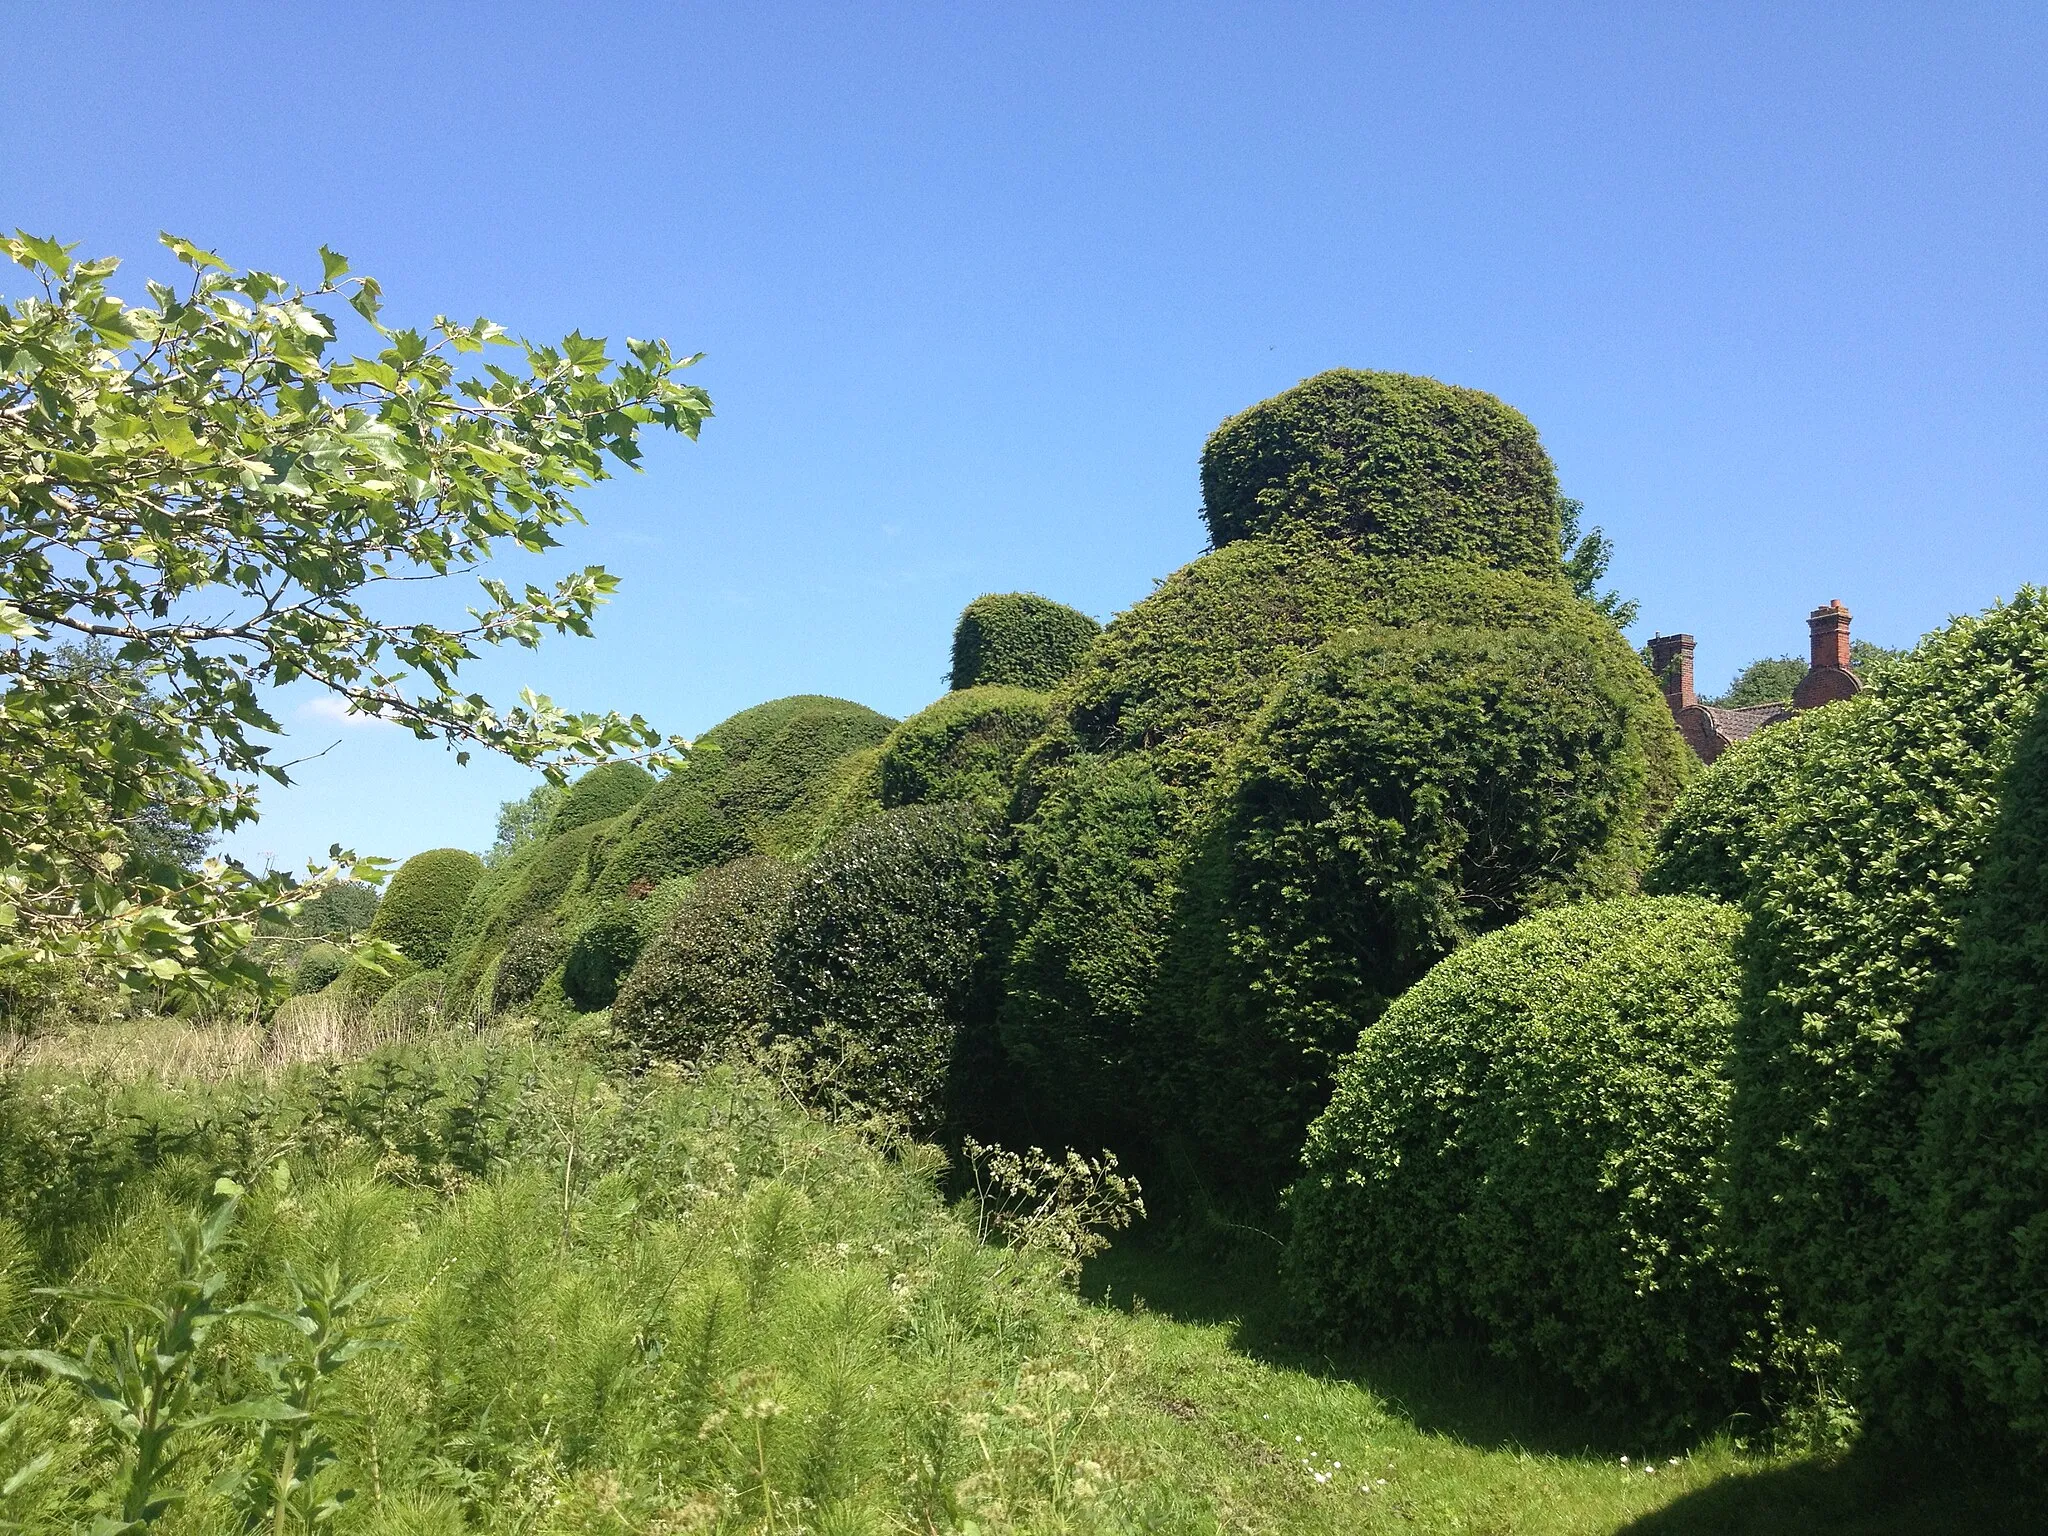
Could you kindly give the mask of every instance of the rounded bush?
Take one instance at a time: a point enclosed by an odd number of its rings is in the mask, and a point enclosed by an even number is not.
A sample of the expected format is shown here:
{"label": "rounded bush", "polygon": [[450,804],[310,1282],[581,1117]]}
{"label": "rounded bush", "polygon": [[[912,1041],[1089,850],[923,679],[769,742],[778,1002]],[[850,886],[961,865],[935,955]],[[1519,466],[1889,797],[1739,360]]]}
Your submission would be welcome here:
{"label": "rounded bush", "polygon": [[1224,784],[1223,771],[1261,711],[1325,642],[1342,633],[1433,626],[1490,633],[1555,633],[1582,647],[1590,665],[1636,701],[1629,726],[1644,766],[1639,814],[1654,826],[1697,765],[1664,711],[1652,683],[1617,631],[1562,584],[1455,562],[1369,560],[1327,539],[1297,538],[1240,542],[1192,563],[1113,623],[1060,694],[1053,726],[1020,763],[1016,807],[1023,819],[1003,923],[1011,955],[1001,1016],[1002,1042],[1013,1058],[1061,1105],[1132,1105],[1140,1095],[1129,1061],[1136,1022],[1150,1006],[1186,874],[1182,867]]}
{"label": "rounded bush", "polygon": [[1729,1154],[1736,1211],[1795,1320],[1839,1341],[1858,1373],[1866,1413],[1880,1427],[1945,1413],[1954,1389],[1915,1347],[1911,1334],[1919,1303],[1912,1281],[1926,1236],[1912,1162],[1941,1001],[1958,968],[1958,937],[1998,815],[2000,784],[2048,677],[2048,601],[2032,588],[1983,615],[1953,620],[1856,698],[1814,711],[1792,742],[1772,815],[1762,819],[1740,861],[1746,873],[1745,1004],[1734,1069],[1738,1098]]}
{"label": "rounded bush", "polygon": [[491,997],[492,1012],[501,1013],[530,1004],[564,958],[568,946],[563,936],[547,918],[536,918],[513,930],[497,958]]}
{"label": "rounded bush", "polygon": [[998,815],[1010,804],[1016,764],[1049,722],[1049,696],[1017,687],[983,686],[951,693],[898,726],[881,749],[878,765],[879,800],[883,808],[948,800],[971,801]]}
{"label": "rounded bush", "polygon": [[1552,579],[1561,573],[1561,528],[1556,475],[1534,428],[1523,416],[1491,395],[1413,375],[1340,369],[1324,372],[1225,421],[1208,439],[1201,465],[1204,512],[1214,547],[1297,528],[1354,541],[1363,553],[1401,558],[1448,557]]}
{"label": "rounded bush", "polygon": [[368,928],[369,936],[392,942],[407,959],[422,969],[435,969],[443,963],[466,901],[485,869],[480,858],[464,850],[444,848],[415,855],[398,869]]}
{"label": "rounded bush", "polygon": [[690,882],[665,930],[649,942],[617,995],[611,1015],[612,1028],[656,1058],[689,1063],[707,1062],[759,1043],[769,1027],[773,986],[769,960],[772,941],[800,872],[794,863],[752,856],[705,871]]}
{"label": "rounded bush", "polygon": [[836,768],[850,754],[882,742],[897,722],[861,705],[823,696],[794,696],[745,710],[703,734],[685,765],[656,785],[607,843],[590,888],[601,902],[637,899],[662,881],[752,853],[789,856],[809,848],[814,830],[829,809]]}
{"label": "rounded bush", "polygon": [[964,609],[954,632],[950,686],[955,692],[996,685],[1043,691],[1051,689],[1071,674],[1102,628],[1094,619],[1070,607],[1030,592],[982,595]]}
{"label": "rounded bush", "polygon": [[563,963],[563,988],[572,1005],[586,1011],[611,1007],[621,984],[638,957],[644,943],[644,929],[638,914],[629,906],[610,908],[584,926],[567,949]]}
{"label": "rounded bush", "polygon": [[590,823],[607,820],[632,808],[651,790],[656,780],[644,767],[632,761],[604,763],[587,771],[569,786],[549,821],[547,836],[554,838]]}
{"label": "rounded bush", "polygon": [[1713,1425],[1756,1393],[1758,1363],[1769,1352],[1770,1293],[1731,1253],[1717,1200],[1731,1094],[1726,1065],[1739,1002],[1740,974],[1732,947],[1742,919],[1735,909],[1697,898],[1635,898],[1542,912],[1449,955],[1389,1008],[1340,1066],[1334,1099],[1309,1132],[1302,1175],[1288,1195],[1294,1221],[1286,1265],[1291,1287],[1316,1327],[1348,1338],[1477,1330],[1497,1353],[1561,1375],[1632,1421]]}
{"label": "rounded bush", "polygon": [[1179,1128],[1217,1179],[1268,1197],[1288,1179],[1306,1127],[1326,1102],[1335,1063],[1390,1001],[1457,945],[1548,904],[1631,892],[1647,855],[1645,738],[1667,725],[1665,709],[1640,664],[1607,626],[1590,621],[1544,629],[1362,629],[1330,642],[1278,696],[1241,749],[1228,787],[1191,863],[1158,998],[1145,1026],[1139,1074],[1161,1096],[1164,1122]]}
{"label": "rounded bush", "polygon": [[379,969],[373,969],[360,957],[351,957],[327,991],[339,1000],[348,1016],[359,1018],[368,1015],[385,995],[401,982],[422,968],[401,953]]}
{"label": "rounded bush", "polygon": [[1658,833],[1656,852],[1642,878],[1645,891],[1655,894],[1694,893],[1740,904],[1749,892],[1751,873],[1747,863],[1758,852],[1762,831],[1775,816],[1803,747],[1803,734],[1824,716],[1808,712],[1761,732],[1727,750],[1686,788]]}
{"label": "rounded bush", "polygon": [[389,989],[377,1003],[371,1014],[373,1023],[408,1033],[436,1027],[443,1021],[446,992],[446,979],[439,971],[424,971],[410,974]]}
{"label": "rounded bush", "polygon": [[2048,695],[2042,696],[2005,776],[1999,811],[1957,936],[1956,976],[1930,1029],[1928,1104],[1919,1136],[1918,1185],[1925,1191],[1918,1244],[1922,1256],[1908,1297],[1913,1345],[1959,1387],[1966,1417],[1978,1423],[2005,1423],[2037,1454],[2048,1451]]}
{"label": "rounded bush", "polygon": [[926,1133],[946,1123],[953,1105],[952,1067],[975,998],[995,889],[997,853],[994,823],[979,807],[952,803],[888,810],[822,849],[795,886],[770,956],[775,985],[774,1031],[797,1042],[809,1064],[815,1093],[827,1107],[884,1112]]}
{"label": "rounded bush", "polygon": [[293,974],[292,995],[308,995],[322,991],[341,974],[348,962],[347,952],[333,945],[318,943],[306,947]]}

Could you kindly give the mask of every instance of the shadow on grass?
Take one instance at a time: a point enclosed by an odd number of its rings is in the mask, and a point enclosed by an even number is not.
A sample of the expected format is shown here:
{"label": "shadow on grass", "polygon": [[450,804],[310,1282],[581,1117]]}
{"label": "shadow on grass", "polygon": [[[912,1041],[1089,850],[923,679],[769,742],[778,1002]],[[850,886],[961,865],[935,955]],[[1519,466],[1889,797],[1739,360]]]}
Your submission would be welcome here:
{"label": "shadow on grass", "polygon": [[1181,1322],[1230,1327],[1232,1348],[1262,1363],[1358,1384],[1418,1427],[1482,1449],[1523,1449],[1547,1453],[1608,1455],[1653,1449],[1623,1426],[1601,1421],[1567,1388],[1508,1366],[1476,1345],[1453,1340],[1333,1354],[1316,1348],[1292,1330],[1277,1270],[1278,1250],[1246,1243],[1222,1258],[1171,1249],[1130,1239],[1090,1263],[1083,1279],[1083,1293],[1098,1303],[1130,1311],[1134,1306]]}
{"label": "shadow on grass", "polygon": [[[1648,1440],[1596,1414],[1583,1398],[1550,1381],[1515,1371],[1477,1346],[1453,1341],[1332,1356],[1307,1345],[1291,1330],[1277,1271],[1278,1251],[1244,1248],[1219,1258],[1172,1249],[1139,1238],[1125,1241],[1088,1265],[1082,1291],[1097,1304],[1146,1311],[1191,1324],[1229,1327],[1233,1349],[1262,1363],[1357,1384],[1419,1428],[1480,1449],[1598,1457],[1682,1450],[1682,1444]],[[1912,1462],[1871,1449],[1842,1456],[1768,1460],[1688,1494],[1625,1528],[1621,1536],[1706,1536],[1711,1533],[1799,1536],[2048,1536],[2048,1487],[2010,1466]]]}

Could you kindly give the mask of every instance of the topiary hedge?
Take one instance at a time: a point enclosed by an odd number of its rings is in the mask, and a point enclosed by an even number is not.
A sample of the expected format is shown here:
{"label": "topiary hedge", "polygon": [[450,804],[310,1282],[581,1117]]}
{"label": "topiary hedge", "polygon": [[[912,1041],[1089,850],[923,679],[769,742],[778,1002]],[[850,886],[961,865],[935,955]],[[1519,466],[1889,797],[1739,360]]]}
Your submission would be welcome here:
{"label": "topiary hedge", "polygon": [[984,594],[963,609],[953,637],[950,686],[955,692],[996,685],[1044,691],[1053,688],[1071,674],[1102,628],[1093,618],[1065,605],[1032,593]]}
{"label": "topiary hedge", "polygon": [[1163,1123],[1177,1127],[1212,1175],[1258,1197],[1274,1194],[1289,1176],[1307,1126],[1327,1100],[1333,1067],[1387,1003],[1459,944],[1548,904],[1631,891],[1647,853],[1645,740],[1669,726],[1664,706],[1637,659],[1596,619],[1541,629],[1365,629],[1334,639],[1286,686],[1253,729],[1191,867],[1155,1007],[1148,1012],[1138,1076],[1163,1097]]}
{"label": "topiary hedge", "polygon": [[1737,1212],[1796,1320],[1839,1340],[1861,1377],[1864,1408],[1879,1426],[1947,1413],[1955,1390],[1914,1344],[1914,1272],[1927,1235],[1923,1196],[1911,1166],[1941,1001],[1957,970],[1957,940],[1997,817],[2000,783],[2048,676],[2048,601],[2030,588],[1982,616],[1954,620],[1857,698],[1816,711],[1794,739],[1772,815],[1761,820],[1740,860],[1748,878],[1744,1018],[1734,1065],[1738,1095],[1730,1157]]}
{"label": "topiary hedge", "polygon": [[546,836],[557,837],[590,823],[607,820],[628,810],[644,798],[656,782],[653,775],[637,763],[624,761],[602,764],[587,771],[571,784],[550,818]]}
{"label": "topiary hedge", "polygon": [[490,1002],[493,1013],[501,1013],[530,1004],[566,956],[567,942],[548,917],[529,919],[510,934],[496,958]]}
{"label": "topiary hedge", "polygon": [[2048,696],[2042,696],[2005,775],[1998,818],[1982,856],[1957,936],[1955,976],[1929,1028],[1927,1106],[1920,1131],[1916,1186],[1924,1192],[1918,1242],[1921,1257],[1908,1292],[1908,1324],[1914,1349],[1957,1386],[1966,1421],[2010,1427],[2036,1456],[2048,1450]]}
{"label": "topiary hedge", "polygon": [[368,929],[369,936],[391,942],[409,961],[424,970],[442,965],[466,901],[485,869],[480,858],[464,850],[444,848],[415,855],[398,869]]}
{"label": "topiary hedge", "polygon": [[331,944],[317,943],[306,947],[293,974],[292,987],[293,995],[303,996],[320,992],[334,981],[346,967],[349,958],[347,952]]}
{"label": "topiary hedge", "polygon": [[830,802],[820,789],[847,755],[880,744],[897,722],[863,706],[824,696],[796,696],[761,705],[735,715],[699,738],[690,760],[636,806],[607,847],[589,888],[602,903],[633,899],[665,880],[751,853],[790,855],[806,849]]}
{"label": "topiary hedge", "polygon": [[999,815],[1006,810],[1011,800],[1016,765],[1032,742],[1043,733],[1049,718],[1049,698],[1045,694],[1008,686],[981,686],[949,694],[897,727],[882,747],[877,765],[878,797],[883,808],[948,800],[972,801]]}
{"label": "topiary hedge", "polygon": [[1644,874],[1643,889],[1653,894],[1694,893],[1740,904],[1751,887],[1749,863],[1760,849],[1763,830],[1778,813],[1781,798],[1792,782],[1793,768],[1804,750],[1804,733],[1825,716],[1807,712],[1731,746],[1687,788],[1658,832],[1656,852]]}
{"label": "topiary hedge", "polygon": [[1363,553],[1401,558],[1448,557],[1550,579],[1560,574],[1561,531],[1556,474],[1532,424],[1494,396],[1412,375],[1339,369],[1324,372],[1227,420],[1210,436],[1202,457],[1204,512],[1214,547],[1300,528],[1354,541]]}
{"label": "topiary hedge", "polygon": [[901,807],[881,814],[823,848],[798,880],[773,945],[774,1031],[799,1044],[815,1095],[828,1108],[885,1112],[926,1133],[947,1123],[954,1104],[952,1070],[962,1034],[976,1005],[997,874],[996,823],[975,805],[952,803]]}
{"label": "topiary hedge", "polygon": [[1582,648],[1590,666],[1633,699],[1630,730],[1645,767],[1638,813],[1653,825],[1697,766],[1623,638],[1564,584],[1455,562],[1373,560],[1319,537],[1239,542],[1194,562],[1113,623],[1060,694],[1053,726],[1020,764],[1018,863],[1005,907],[1011,953],[1001,1020],[1004,1045],[1016,1060],[1054,1073],[1038,1085],[1059,1104],[1130,1105],[1137,1095],[1130,1067],[1131,1033],[1158,983],[1158,966],[1181,898],[1182,864],[1218,792],[1220,774],[1261,709],[1325,641],[1347,630],[1399,631],[1425,624],[1493,633],[1556,633]]}
{"label": "topiary hedge", "polygon": [[407,1033],[438,1027],[443,1022],[446,997],[446,979],[440,971],[423,971],[408,975],[391,987],[377,1002],[371,1013],[372,1023]]}
{"label": "topiary hedge", "polygon": [[638,914],[630,905],[610,908],[582,927],[566,950],[563,965],[563,989],[571,1003],[585,1011],[610,1007],[644,946],[644,927]]}
{"label": "topiary hedge", "polygon": [[1742,921],[1735,909],[1697,898],[1634,898],[1544,912],[1474,942],[1442,961],[1388,1009],[1339,1069],[1335,1098],[1308,1134],[1303,1174],[1288,1195],[1294,1220],[1285,1269],[1307,1319],[1325,1332],[1351,1338],[1477,1330],[1497,1353],[1560,1374],[1636,1425],[1680,1421],[1709,1428],[1755,1397],[1769,1348],[1770,1292],[1734,1253],[1719,1210],[1721,1163],[1731,1107],[1727,1063],[1741,984],[1732,946]]}
{"label": "topiary hedge", "polygon": [[656,1058],[691,1063],[706,1062],[759,1043],[768,1029],[772,1005],[771,944],[800,873],[794,863],[752,856],[704,871],[689,885],[664,931],[650,939],[619,992],[610,1017],[614,1030]]}

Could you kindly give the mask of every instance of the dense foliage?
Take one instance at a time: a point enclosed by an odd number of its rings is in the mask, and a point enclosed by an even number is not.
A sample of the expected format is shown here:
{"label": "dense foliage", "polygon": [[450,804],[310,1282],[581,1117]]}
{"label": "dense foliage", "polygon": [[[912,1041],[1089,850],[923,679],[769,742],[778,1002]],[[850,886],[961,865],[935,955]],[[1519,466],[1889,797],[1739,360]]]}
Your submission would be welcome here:
{"label": "dense foliage", "polygon": [[1223,800],[1186,875],[1183,906],[1139,1053],[1142,1079],[1213,1174],[1254,1192],[1274,1192],[1287,1180],[1308,1125],[1326,1101],[1333,1068],[1385,1005],[1457,945],[1547,904],[1630,891],[1647,853],[1645,739],[1668,726],[1664,708],[1639,663],[1595,615],[1545,629],[1359,629],[1330,642],[1281,692],[1240,750]]}
{"label": "dense foliage", "polygon": [[1049,719],[1048,695],[1016,687],[988,685],[950,693],[896,728],[883,746],[876,764],[878,799],[882,807],[952,800],[972,801],[999,815],[1007,809],[1013,793],[1016,766],[1026,749],[1044,731]]}
{"label": "dense foliage", "polygon": [[[630,342],[623,362],[590,337],[518,348],[518,363],[459,378],[456,358],[510,341],[497,325],[437,320],[429,334],[380,324],[378,285],[323,249],[321,282],[304,290],[268,273],[236,271],[186,240],[164,238],[189,275],[181,289],[151,282],[146,303],[130,306],[107,291],[115,260],[75,261],[57,242],[16,235],[0,247],[28,275],[31,293],[0,305],[0,860],[10,921],[0,940],[0,968],[42,967],[66,956],[134,982],[204,991],[262,981],[245,951],[255,916],[285,902],[288,881],[217,860],[177,874],[124,859],[129,827],[151,811],[205,839],[252,819],[257,785],[286,779],[261,737],[279,728],[263,705],[265,688],[306,680],[421,737],[552,764],[662,748],[662,738],[640,718],[569,714],[536,695],[503,712],[459,685],[458,672],[485,645],[534,645],[546,630],[583,634],[616,581],[596,566],[519,594],[491,579],[470,623],[454,628],[393,614],[378,593],[484,565],[501,541],[538,553],[578,514],[574,493],[638,458],[640,434],[653,426],[695,435],[710,401],[675,377],[687,364],[660,341]],[[60,644],[106,641],[128,673],[115,682],[66,674]],[[332,357],[342,302],[379,338],[373,357]]]}
{"label": "dense foliage", "polygon": [[1955,974],[1927,1040],[1927,1095],[1916,1170],[1925,1201],[1910,1303],[1912,1344],[1957,1384],[1972,1420],[2008,1423],[2036,1452],[2048,1450],[2048,1147],[2048,709],[2039,699],[2005,777],[1997,823],[1983,854],[1958,934]]}
{"label": "dense foliage", "polygon": [[1796,768],[1807,752],[1806,733],[1835,717],[1823,711],[1798,715],[1732,746],[1688,786],[1659,830],[1656,854],[1644,874],[1643,889],[1653,894],[1694,893],[1740,904],[1749,892],[1764,831],[1777,816],[1782,798],[1797,791]]}
{"label": "dense foliage", "polygon": [[855,827],[820,851],[798,879],[773,944],[774,1030],[799,1044],[822,1103],[881,1112],[927,1131],[946,1124],[960,1088],[952,1079],[963,1031],[973,1020],[995,894],[998,850],[994,822],[984,811],[967,803],[902,806]]}
{"label": "dense foliage", "polygon": [[[1808,671],[1808,661],[1787,655],[1757,659],[1739,672],[1724,695],[1706,701],[1722,707],[1742,707],[1791,701],[1794,689]],[[1873,679],[1879,668],[1903,653],[1858,638],[1851,641],[1851,667],[1866,683]]]}
{"label": "dense foliage", "polygon": [[1061,1106],[1131,1106],[1142,1094],[1130,1071],[1135,1032],[1153,1002],[1163,954],[1182,901],[1183,867],[1228,780],[1224,770],[1265,706],[1325,641],[1348,630],[1462,629],[1481,635],[1553,636],[1601,681],[1601,697],[1625,711],[1625,740],[1615,746],[1622,779],[1592,792],[1594,801],[1641,775],[1607,807],[1622,847],[1637,834],[1629,819],[1656,822],[1694,765],[1625,640],[1564,584],[1455,562],[1370,560],[1323,538],[1237,542],[1186,567],[1113,624],[1057,698],[1061,717],[1020,766],[1019,806],[1025,813],[1006,902],[1008,964],[1002,1006],[1003,1043]]}
{"label": "dense foliage", "polygon": [[769,953],[800,871],[785,860],[749,857],[707,870],[691,881],[663,932],[652,936],[617,997],[611,1023],[620,1037],[656,1059],[705,1065],[760,1043],[766,1036],[774,1002]]}
{"label": "dense foliage", "polygon": [[949,687],[956,691],[995,685],[1043,691],[1052,688],[1069,676],[1102,628],[1090,616],[1032,592],[982,595],[964,609],[955,627]]}
{"label": "dense foliage", "polygon": [[1560,508],[1555,472],[1532,424],[1493,396],[1416,376],[1342,369],[1324,372],[1223,422],[1207,441],[1202,458],[1203,511],[1214,547],[1300,528],[1351,540],[1366,554],[1399,558],[1451,558],[1551,578],[1560,573]]}
{"label": "dense foliage", "polygon": [[546,836],[558,836],[585,825],[618,816],[643,799],[655,783],[654,777],[636,762],[620,761],[594,767],[568,786],[547,825]]}
{"label": "dense foliage", "polygon": [[1881,1422],[1944,1413],[1953,1387],[1935,1379],[1909,1336],[1925,1205],[1911,1166],[1930,1050],[1939,1035],[1939,1003],[1955,973],[1957,937],[1998,811],[1999,783],[2048,676],[2048,604],[2031,588],[1983,615],[1954,620],[1858,698],[1816,711],[1765,748],[1777,779],[1764,814],[1723,817],[1728,834],[1750,840],[1732,856],[1745,884],[1745,1002],[1735,1061],[1737,1095],[1730,1161],[1736,1212],[1796,1320],[1839,1340],[1861,1376],[1864,1406]]}
{"label": "dense foliage", "polygon": [[370,925],[369,936],[391,943],[410,961],[424,969],[436,969],[447,957],[452,937],[467,900],[484,872],[481,859],[463,850],[446,848],[421,853],[406,861],[394,875]]}
{"label": "dense foliage", "polygon": [[549,918],[539,917],[527,920],[511,932],[487,973],[492,987],[487,1001],[491,1012],[506,1013],[523,1007],[531,1002],[563,960],[567,947],[566,939]]}
{"label": "dense foliage", "polygon": [[638,914],[631,906],[611,907],[581,927],[566,951],[563,963],[563,988],[570,1001],[581,1010],[609,1008],[643,948],[646,932]]}
{"label": "dense foliage", "polygon": [[1311,1321],[1357,1337],[1475,1327],[1498,1353],[1555,1370],[1622,1416],[1681,1414],[1705,1428],[1756,1395],[1769,1310],[1767,1289],[1741,1265],[1722,1223],[1720,1177],[1732,1095],[1726,1069],[1739,995],[1735,909],[1696,898],[1635,898],[1540,913],[1447,957],[1368,1029],[1340,1069],[1335,1099],[1309,1134],[1303,1175],[1292,1191],[1291,1276]]}
{"label": "dense foliage", "polygon": [[332,944],[314,943],[304,950],[293,973],[292,990],[295,995],[307,995],[319,992],[335,981],[346,967],[348,956],[346,951]]}
{"label": "dense foliage", "polygon": [[485,864],[494,868],[546,837],[555,810],[567,792],[563,786],[543,781],[523,797],[500,804],[493,845],[484,855]]}

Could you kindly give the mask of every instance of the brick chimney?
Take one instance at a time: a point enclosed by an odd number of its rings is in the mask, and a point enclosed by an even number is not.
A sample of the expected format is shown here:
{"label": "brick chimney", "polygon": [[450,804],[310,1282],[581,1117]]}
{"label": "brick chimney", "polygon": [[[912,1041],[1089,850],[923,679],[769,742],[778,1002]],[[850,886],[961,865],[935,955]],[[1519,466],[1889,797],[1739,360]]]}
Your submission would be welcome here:
{"label": "brick chimney", "polygon": [[1662,686],[1667,705],[1674,716],[1697,705],[1693,675],[1695,640],[1689,633],[1654,637],[1649,642],[1652,668]]}
{"label": "brick chimney", "polygon": [[1800,709],[1810,709],[1849,698],[1861,691],[1861,684],[1850,669],[1850,612],[1836,599],[1810,613],[1810,669],[1793,691],[1793,705]]}

